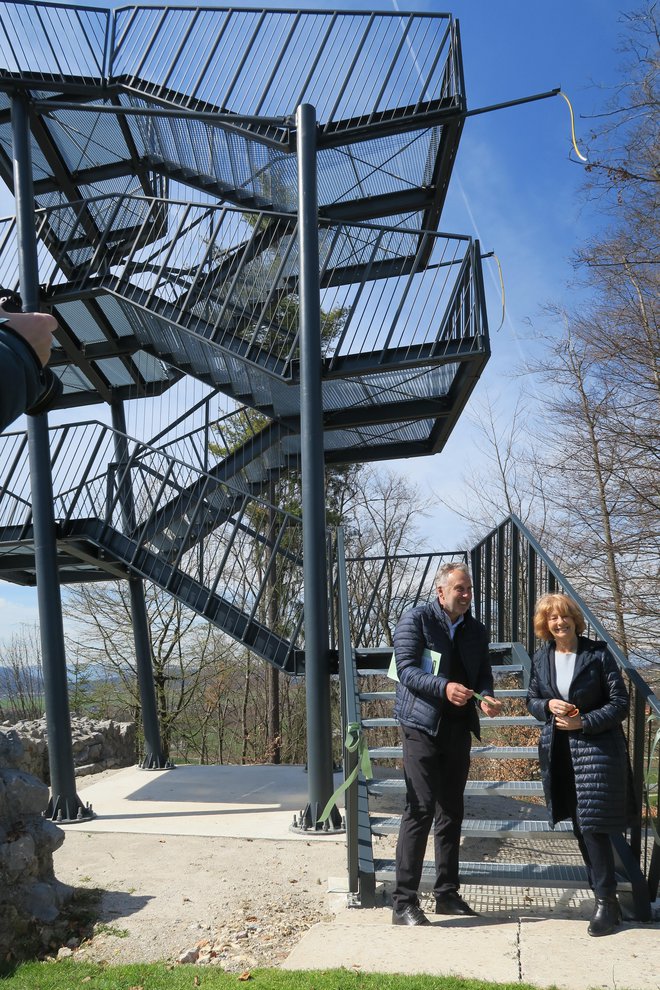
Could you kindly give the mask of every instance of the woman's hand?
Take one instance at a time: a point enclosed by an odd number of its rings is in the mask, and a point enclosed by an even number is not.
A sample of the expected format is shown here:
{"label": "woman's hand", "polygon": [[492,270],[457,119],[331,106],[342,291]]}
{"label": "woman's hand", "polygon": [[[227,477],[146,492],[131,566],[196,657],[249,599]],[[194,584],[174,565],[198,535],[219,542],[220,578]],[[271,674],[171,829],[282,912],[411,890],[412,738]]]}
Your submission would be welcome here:
{"label": "woman's hand", "polygon": [[573,716],[555,716],[555,724],[558,729],[565,731],[576,731],[582,728],[582,720],[579,712]]}
{"label": "woman's hand", "polygon": [[548,707],[550,711],[555,717],[555,723],[558,728],[565,731],[575,731],[582,728],[582,721],[579,711],[573,704],[562,699],[551,699],[548,703]]}
{"label": "woman's hand", "polygon": [[548,703],[548,707],[551,713],[556,716],[564,716],[575,712],[575,707],[573,704],[562,699],[551,699]]}

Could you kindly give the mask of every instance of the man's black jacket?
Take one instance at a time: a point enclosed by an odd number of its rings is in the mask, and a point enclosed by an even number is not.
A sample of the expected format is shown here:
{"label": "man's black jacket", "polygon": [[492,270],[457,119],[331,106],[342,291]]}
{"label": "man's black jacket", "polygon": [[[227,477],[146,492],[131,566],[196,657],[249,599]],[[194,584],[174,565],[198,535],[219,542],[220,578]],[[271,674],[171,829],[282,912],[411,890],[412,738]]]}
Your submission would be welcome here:
{"label": "man's black jacket", "polygon": [[[395,716],[401,724],[436,735],[443,715],[447,713],[446,687],[449,680],[452,649],[456,651],[465,673],[463,681],[467,686],[481,694],[494,696],[493,679],[488,648],[488,639],[485,627],[468,612],[455,631],[453,643],[450,637],[447,616],[437,599],[409,611],[402,616],[394,632],[394,642],[398,682],[396,688]],[[438,676],[421,669],[421,655],[426,648],[442,654]],[[469,728],[480,739],[480,723],[475,701],[469,701],[467,715]]]}

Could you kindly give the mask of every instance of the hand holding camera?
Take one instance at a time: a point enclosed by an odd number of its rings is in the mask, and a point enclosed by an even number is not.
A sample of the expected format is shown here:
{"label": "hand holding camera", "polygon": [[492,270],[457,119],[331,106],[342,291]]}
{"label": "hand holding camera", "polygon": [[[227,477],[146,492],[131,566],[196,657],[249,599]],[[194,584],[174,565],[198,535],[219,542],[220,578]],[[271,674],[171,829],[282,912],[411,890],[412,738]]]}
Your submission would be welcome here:
{"label": "hand holding camera", "polygon": [[47,365],[51,352],[54,331],[58,325],[56,320],[52,315],[43,313],[22,313],[22,300],[18,294],[0,287],[0,327],[21,338],[28,346],[38,367],[40,380],[43,386],[36,400],[25,410],[27,414],[34,415],[46,411],[54,406],[62,394],[63,389],[61,381]]}

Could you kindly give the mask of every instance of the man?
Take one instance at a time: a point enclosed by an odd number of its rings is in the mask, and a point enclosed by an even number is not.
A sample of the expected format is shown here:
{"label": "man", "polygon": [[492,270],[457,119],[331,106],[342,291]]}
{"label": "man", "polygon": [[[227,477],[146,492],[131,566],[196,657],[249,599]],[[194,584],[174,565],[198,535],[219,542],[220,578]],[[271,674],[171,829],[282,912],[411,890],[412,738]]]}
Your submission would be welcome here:
{"label": "man", "polygon": [[[431,924],[419,905],[418,893],[428,836],[434,819],[436,913],[446,915],[476,915],[459,894],[459,848],[464,810],[464,792],[470,764],[471,731],[480,739],[479,719],[474,692],[488,699],[478,703],[486,716],[498,715],[502,704],[493,697],[493,681],[486,628],[471,616],[472,584],[467,566],[462,561],[442,564],[435,577],[436,600],[404,613],[393,634],[397,674],[395,713],[401,727],[406,798],[396,850],[396,884],[393,896],[393,925],[426,925]],[[421,658],[426,649],[441,655],[437,674]]]}
{"label": "man", "polygon": [[46,366],[50,356],[54,331],[58,325],[56,319],[48,313],[20,313],[20,299],[0,289],[0,432],[22,413],[27,412],[33,414],[47,409],[61,392],[60,382]]}

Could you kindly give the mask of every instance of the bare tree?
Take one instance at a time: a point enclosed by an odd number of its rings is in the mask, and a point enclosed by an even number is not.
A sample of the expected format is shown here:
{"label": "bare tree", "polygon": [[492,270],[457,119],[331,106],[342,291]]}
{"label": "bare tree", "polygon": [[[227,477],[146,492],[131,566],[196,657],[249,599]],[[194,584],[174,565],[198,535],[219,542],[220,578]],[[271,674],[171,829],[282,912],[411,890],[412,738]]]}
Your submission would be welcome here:
{"label": "bare tree", "polygon": [[[210,670],[219,664],[218,646],[226,647],[213,633],[213,628],[167,593],[150,584],[145,585],[148,618],[151,635],[152,661],[158,715],[164,754],[169,756],[178,723],[195,698]],[[102,585],[84,584],[69,587],[64,599],[65,614],[75,622],[77,633],[71,634],[72,650],[85,655],[97,670],[112,673],[116,703],[123,699],[124,706],[139,714],[140,703],[128,586],[126,582],[114,582]]]}
{"label": "bare tree", "polygon": [[13,633],[8,644],[2,648],[0,656],[0,718],[11,722],[40,719],[44,711],[43,685],[40,638],[38,626],[22,625],[17,632]]}
{"label": "bare tree", "polygon": [[501,400],[493,399],[487,392],[483,399],[474,405],[469,417],[474,429],[474,454],[461,477],[461,484],[468,497],[457,503],[441,497],[441,502],[470,524],[469,537],[474,542],[478,542],[504,517],[514,514],[523,521],[539,540],[544,540],[547,530],[548,506],[542,481],[544,466],[538,455],[538,445],[534,438],[534,412],[529,399],[519,396],[510,412]]}

